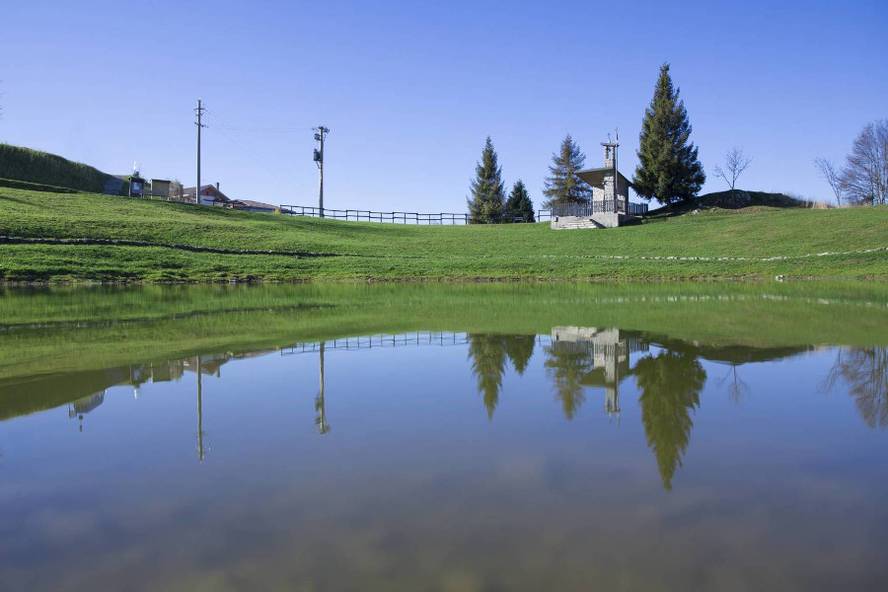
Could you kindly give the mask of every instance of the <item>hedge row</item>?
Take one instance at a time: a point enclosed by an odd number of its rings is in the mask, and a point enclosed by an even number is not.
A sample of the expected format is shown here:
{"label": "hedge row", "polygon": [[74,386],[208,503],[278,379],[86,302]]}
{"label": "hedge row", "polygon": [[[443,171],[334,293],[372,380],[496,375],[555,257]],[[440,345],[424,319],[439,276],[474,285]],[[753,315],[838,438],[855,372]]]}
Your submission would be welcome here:
{"label": "hedge row", "polygon": [[102,193],[109,187],[116,193],[121,191],[124,185],[120,180],[85,164],[74,162],[53,154],[21,147],[0,143],[0,178],[5,178],[57,186],[91,192]]}

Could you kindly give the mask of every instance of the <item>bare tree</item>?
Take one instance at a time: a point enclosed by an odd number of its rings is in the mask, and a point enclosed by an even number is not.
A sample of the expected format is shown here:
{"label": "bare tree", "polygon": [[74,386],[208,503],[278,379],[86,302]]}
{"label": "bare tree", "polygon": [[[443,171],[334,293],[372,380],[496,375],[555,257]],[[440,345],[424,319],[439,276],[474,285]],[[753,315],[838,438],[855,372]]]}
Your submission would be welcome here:
{"label": "bare tree", "polygon": [[749,166],[752,160],[751,158],[745,156],[742,149],[735,147],[727,153],[725,159],[725,169],[718,165],[714,170],[715,175],[723,179],[729,186],[733,194],[737,180],[740,176]]}
{"label": "bare tree", "polygon": [[735,403],[740,403],[749,390],[748,386],[739,376],[737,371],[738,365],[737,363],[730,363],[731,371],[719,380],[719,386],[723,385],[730,377],[731,381],[728,388],[730,399]]}
{"label": "bare tree", "polygon": [[888,203],[888,120],[881,120],[867,125],[854,141],[851,154],[847,158],[846,165],[840,176],[841,187],[848,200],[857,204],[880,205]]}
{"label": "bare tree", "polygon": [[831,389],[842,379],[847,383],[849,393],[854,399],[862,418],[870,428],[888,428],[888,347],[870,347],[868,348],[855,348],[845,351],[840,351],[825,384],[826,388]]}
{"label": "bare tree", "polygon": [[827,182],[832,190],[836,199],[837,205],[841,206],[843,201],[844,193],[841,181],[841,174],[832,162],[824,158],[816,158],[814,162],[823,177]]}

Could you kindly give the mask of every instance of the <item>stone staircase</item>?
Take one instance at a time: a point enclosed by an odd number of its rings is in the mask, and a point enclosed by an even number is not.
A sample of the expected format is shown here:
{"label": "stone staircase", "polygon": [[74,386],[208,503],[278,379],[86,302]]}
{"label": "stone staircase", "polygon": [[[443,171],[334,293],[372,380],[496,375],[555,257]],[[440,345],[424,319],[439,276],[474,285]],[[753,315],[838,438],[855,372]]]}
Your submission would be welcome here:
{"label": "stone staircase", "polygon": [[606,227],[590,217],[566,216],[561,216],[552,220],[550,225],[552,229],[594,229],[603,228]]}

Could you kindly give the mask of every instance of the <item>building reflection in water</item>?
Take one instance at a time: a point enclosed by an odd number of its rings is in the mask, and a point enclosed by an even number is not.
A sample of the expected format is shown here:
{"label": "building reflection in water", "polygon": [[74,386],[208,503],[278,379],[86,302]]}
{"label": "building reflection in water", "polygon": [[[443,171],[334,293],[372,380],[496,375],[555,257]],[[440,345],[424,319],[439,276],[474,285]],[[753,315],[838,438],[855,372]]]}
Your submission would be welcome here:
{"label": "building reflection in water", "polygon": [[79,431],[83,433],[83,426],[84,416],[98,407],[104,402],[105,390],[83,397],[72,402],[68,408],[68,414],[69,418],[77,418]]}
{"label": "building reflection in water", "polygon": [[604,404],[605,412],[612,417],[620,417],[619,387],[621,380],[630,374],[630,354],[648,351],[648,345],[636,334],[626,333],[618,329],[603,329],[580,327],[554,327],[551,333],[551,344],[546,348],[547,358],[545,364],[555,382],[557,396],[561,401],[566,419],[572,419],[585,399],[583,389],[587,387],[602,387],[605,393]]}

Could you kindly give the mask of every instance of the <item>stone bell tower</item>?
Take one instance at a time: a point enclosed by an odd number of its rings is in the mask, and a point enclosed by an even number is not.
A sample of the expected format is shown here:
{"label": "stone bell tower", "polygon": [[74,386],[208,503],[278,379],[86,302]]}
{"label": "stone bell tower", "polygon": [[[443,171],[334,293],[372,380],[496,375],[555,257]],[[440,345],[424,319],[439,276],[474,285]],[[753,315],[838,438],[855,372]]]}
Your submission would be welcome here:
{"label": "stone bell tower", "polygon": [[611,141],[609,136],[608,141],[600,143],[604,148],[604,168],[607,169],[604,174],[603,181],[604,201],[612,205],[614,213],[624,211],[625,205],[621,202],[617,185],[618,172],[618,162],[617,153],[619,145],[618,141]]}

